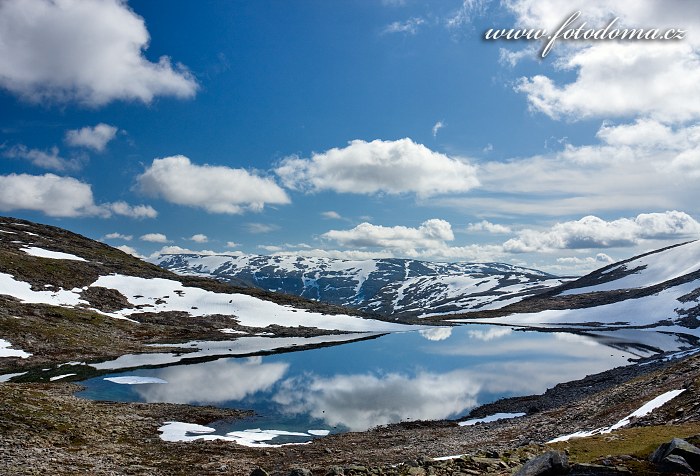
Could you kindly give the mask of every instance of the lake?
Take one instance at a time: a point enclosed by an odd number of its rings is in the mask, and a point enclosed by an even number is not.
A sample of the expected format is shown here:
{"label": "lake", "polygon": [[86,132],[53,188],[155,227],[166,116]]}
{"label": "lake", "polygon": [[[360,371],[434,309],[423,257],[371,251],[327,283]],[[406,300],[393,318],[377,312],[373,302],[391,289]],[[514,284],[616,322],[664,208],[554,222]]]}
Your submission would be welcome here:
{"label": "lake", "polygon": [[[581,334],[516,330],[509,327],[481,325],[463,325],[384,335],[376,338],[327,347],[269,355],[218,358],[210,361],[190,363],[185,360],[158,368],[142,368],[115,372],[80,382],[88,388],[77,395],[91,399],[142,402],[170,402],[255,410],[256,416],[250,419],[216,422],[209,426],[219,435],[248,430],[274,430],[271,443],[302,442],[318,435],[348,431],[360,431],[379,425],[414,420],[455,419],[466,415],[476,406],[504,397],[541,393],[553,385],[626,364],[632,359],[649,356],[659,351],[673,351],[691,347],[694,343],[680,335],[638,330],[609,331]],[[132,384],[145,381],[160,382]]]}

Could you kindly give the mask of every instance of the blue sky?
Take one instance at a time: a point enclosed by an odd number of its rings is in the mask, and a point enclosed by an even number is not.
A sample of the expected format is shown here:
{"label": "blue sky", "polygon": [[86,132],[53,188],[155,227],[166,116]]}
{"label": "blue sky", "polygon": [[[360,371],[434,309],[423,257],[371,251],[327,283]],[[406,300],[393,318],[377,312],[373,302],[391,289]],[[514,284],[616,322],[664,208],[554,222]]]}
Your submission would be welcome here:
{"label": "blue sky", "polygon": [[[266,254],[278,252],[350,258],[390,256],[446,261],[505,261],[565,274],[581,273],[646,250],[698,238],[700,159],[700,5],[693,0],[657,1],[451,0],[424,2],[416,0],[316,1],[227,1],[7,0],[0,4],[0,133],[0,213],[61,226],[146,257],[165,248]],[[484,41],[488,28],[557,28],[575,10],[586,28],[601,28],[617,17],[621,28],[683,29],[683,39],[663,41],[557,41],[550,54],[541,59],[539,41]]]}

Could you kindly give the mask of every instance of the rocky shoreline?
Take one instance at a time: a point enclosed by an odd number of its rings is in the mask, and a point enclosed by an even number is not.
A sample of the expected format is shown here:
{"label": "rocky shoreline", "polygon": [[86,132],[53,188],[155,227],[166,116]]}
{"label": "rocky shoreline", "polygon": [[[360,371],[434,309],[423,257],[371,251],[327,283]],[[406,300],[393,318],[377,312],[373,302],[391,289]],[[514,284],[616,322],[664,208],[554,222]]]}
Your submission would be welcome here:
{"label": "rocky shoreline", "polygon": [[[542,395],[502,400],[473,410],[472,416],[483,416],[498,412],[527,412],[524,417],[462,427],[453,421],[415,422],[378,427],[365,432],[339,434],[317,439],[309,444],[274,448],[251,448],[224,441],[201,441],[186,443],[167,443],[159,438],[158,428],[167,421],[207,424],[214,420],[249,416],[246,412],[183,405],[98,402],[76,398],[72,395],[80,387],[70,383],[32,384],[0,383],[0,467],[6,468],[3,474],[154,474],[214,474],[249,475],[258,468],[272,475],[327,474],[512,474],[526,462],[553,449],[567,454],[571,463],[592,472],[579,474],[657,474],[659,468],[646,460],[656,447],[674,437],[693,439],[700,431],[700,357],[691,356],[683,359],[625,366],[579,380],[558,385]],[[632,421],[630,425],[613,433],[548,445],[544,443],[560,435],[611,425],[662,393],[679,389],[687,390],[649,415]],[[437,461],[432,458],[450,455],[467,455],[456,459]]]}

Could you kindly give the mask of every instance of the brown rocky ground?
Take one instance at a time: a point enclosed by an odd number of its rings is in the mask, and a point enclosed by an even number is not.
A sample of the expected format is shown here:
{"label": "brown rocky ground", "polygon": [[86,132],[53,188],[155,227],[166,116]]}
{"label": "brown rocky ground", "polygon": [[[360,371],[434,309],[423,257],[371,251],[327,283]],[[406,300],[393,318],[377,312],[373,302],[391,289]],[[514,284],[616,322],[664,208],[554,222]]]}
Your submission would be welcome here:
{"label": "brown rocky ground", "polygon": [[[164,404],[132,404],[88,401],[71,396],[78,386],[66,383],[42,384],[0,384],[0,467],[3,474],[13,475],[38,474],[89,474],[200,475],[215,474],[248,475],[258,466],[273,474],[287,475],[294,468],[306,469],[317,475],[334,474],[474,474],[511,474],[527,460],[554,447],[568,453],[572,462],[605,464],[609,469],[628,470],[617,474],[658,474],[646,458],[660,444],[674,437],[691,438],[700,433],[700,357],[691,357],[679,362],[661,363],[608,372],[604,378],[590,377],[579,382],[559,385],[542,396],[507,400],[475,412],[518,411],[527,406],[531,412],[523,418],[459,428],[455,422],[418,422],[380,427],[364,432],[334,435],[318,439],[307,445],[257,449],[226,442],[167,443],[159,440],[157,428],[170,420],[206,424],[216,419],[241,417],[243,412],[202,407]],[[609,434],[550,445],[543,443],[559,435],[611,425],[660,394],[682,387],[686,391],[650,415],[636,420],[628,427]],[[431,461],[430,457],[462,454],[470,456],[446,462]],[[576,390],[594,387],[587,392]]]}

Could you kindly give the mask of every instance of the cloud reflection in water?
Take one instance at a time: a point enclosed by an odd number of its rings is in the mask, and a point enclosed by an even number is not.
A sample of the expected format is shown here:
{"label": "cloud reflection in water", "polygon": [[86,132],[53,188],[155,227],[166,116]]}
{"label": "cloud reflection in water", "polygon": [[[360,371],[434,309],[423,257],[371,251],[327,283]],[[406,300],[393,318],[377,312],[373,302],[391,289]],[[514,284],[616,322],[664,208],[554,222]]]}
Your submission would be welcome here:
{"label": "cloud reflection in water", "polygon": [[263,363],[261,357],[253,357],[244,360],[236,359],[226,359],[194,365],[189,365],[170,367],[159,371],[158,376],[170,383],[166,385],[160,385],[138,386],[137,391],[146,402],[199,403],[209,403],[214,404],[234,400],[240,400],[257,392],[268,390],[288,372],[289,363]]}
{"label": "cloud reflection in water", "polygon": [[419,334],[426,339],[432,341],[440,341],[448,339],[452,334],[452,327],[435,327],[428,329],[420,330]]}
{"label": "cloud reflection in water", "polygon": [[427,419],[441,419],[458,416],[476,405],[476,397],[480,386],[470,379],[467,372],[459,370],[440,374],[420,371],[415,377],[392,372],[381,376],[372,374],[338,375],[328,378],[311,375],[305,375],[285,380],[272,399],[283,407],[285,413],[307,413],[311,416],[325,421],[329,426],[344,426],[353,431],[360,431],[375,426],[408,420]]}

